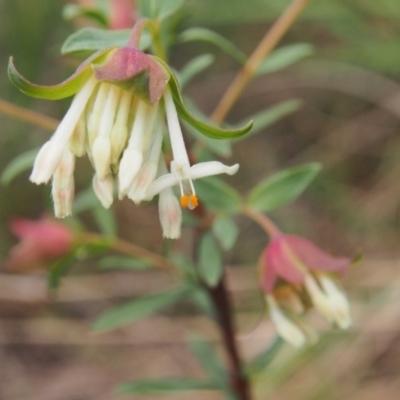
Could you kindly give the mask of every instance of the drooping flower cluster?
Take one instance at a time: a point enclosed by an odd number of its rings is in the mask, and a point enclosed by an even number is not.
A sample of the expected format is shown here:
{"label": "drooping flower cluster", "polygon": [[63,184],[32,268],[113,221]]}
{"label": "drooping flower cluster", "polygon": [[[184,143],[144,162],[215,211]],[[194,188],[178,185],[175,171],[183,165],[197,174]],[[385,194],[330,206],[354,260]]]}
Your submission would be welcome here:
{"label": "drooping flower cluster", "polygon": [[[114,195],[114,177],[117,178],[118,195],[121,200],[125,195],[137,203],[146,200],[150,200],[156,195],[160,195],[159,213],[164,237],[177,239],[180,235],[181,209],[171,187],[177,185],[180,190],[180,203],[182,207],[194,208],[199,204],[192,180],[207,176],[224,173],[233,174],[238,170],[238,164],[230,167],[216,161],[200,163],[191,166],[180,127],[175,101],[181,101],[180,95],[173,95],[171,88],[172,72],[154,58],[142,52],[132,45],[121,48],[109,48],[97,53],[84,62],[72,77],[57,86],[41,87],[30,83],[17,72],[11,59],[9,67],[9,75],[14,84],[23,92],[38,97],[56,99],[65,97],[76,93],[69,109],[50,140],[44,144],[36,158],[30,180],[37,184],[47,183],[52,178],[52,193],[56,216],[61,218],[71,215],[74,195],[74,176],[75,158],[87,154],[94,168],[93,189],[104,207],[111,207]],[[165,164],[162,148],[165,126],[165,116],[173,155],[169,174]],[[187,119],[188,113],[180,103],[180,110],[184,110]],[[196,121],[198,126],[206,126],[203,122]],[[241,134],[251,127],[246,127]]]}
{"label": "drooping flower cluster", "polygon": [[335,274],[344,272],[351,262],[348,258],[334,258],[324,252],[311,242],[299,236],[281,234],[273,238],[260,257],[261,284],[264,292],[270,316],[275,325],[278,332],[281,336],[295,347],[299,347],[312,340],[315,335],[310,327],[303,321],[302,316],[309,307],[315,307],[329,323],[342,329],[348,328],[351,324],[351,319],[348,301],[344,293],[339,287],[335,278]]}

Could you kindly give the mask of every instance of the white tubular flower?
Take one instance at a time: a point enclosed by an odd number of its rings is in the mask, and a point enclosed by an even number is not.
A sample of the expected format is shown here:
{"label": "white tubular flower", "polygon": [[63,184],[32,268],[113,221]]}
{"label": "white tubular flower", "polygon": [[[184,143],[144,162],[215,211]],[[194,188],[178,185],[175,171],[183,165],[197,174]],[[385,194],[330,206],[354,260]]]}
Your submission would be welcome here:
{"label": "white tubular flower", "polygon": [[305,334],[302,329],[286,316],[283,312],[278,306],[275,300],[272,295],[267,295],[266,299],[269,309],[270,316],[280,336],[294,347],[299,348],[306,344],[307,338]]}
{"label": "white tubular flower", "polygon": [[163,232],[163,237],[171,239],[175,239],[179,238],[181,234],[182,212],[180,205],[178,200],[171,189],[168,188],[160,192],[158,207],[159,211],[159,216]]}
{"label": "white tubular flower", "polygon": [[216,161],[206,162],[190,166],[188,154],[187,153],[174,102],[169,88],[166,88],[164,95],[166,114],[171,144],[174,159],[171,163],[171,173],[160,176],[149,188],[144,199],[150,200],[157,194],[169,187],[179,185],[180,191],[180,202],[182,207],[192,209],[198,206],[198,200],[193,183],[193,180],[213,175],[224,173],[231,175],[235,174],[239,167],[238,163],[230,167]]}
{"label": "white tubular flower", "polygon": [[96,85],[96,81],[93,77],[89,79],[77,93],[69,109],[50,140],[43,145],[36,158],[30,178],[31,181],[37,184],[47,183],[50,179],[61,161],[69,140],[74,131],[80,117]]}
{"label": "white tubular flower", "polygon": [[349,303],[346,297],[343,293],[337,286],[333,280],[326,274],[321,274],[318,279],[326,295],[329,300],[331,306],[332,314],[336,323],[341,329],[345,329],[349,328],[352,322]]}
{"label": "white tubular flower", "polygon": [[152,135],[153,133],[155,123],[158,109],[158,104],[150,106],[143,102],[139,101],[132,129],[127,147],[124,151],[120,163],[118,179],[119,187],[119,197],[123,198],[128,191],[143,162],[143,146],[144,138],[148,135]]}
{"label": "white tubular flower", "polygon": [[64,218],[72,214],[72,207],[74,195],[74,179],[73,175],[75,164],[75,156],[67,149],[66,149],[58,166],[53,175],[52,190],[52,195],[56,217],[60,218]]}
{"label": "white tubular flower", "polygon": [[314,278],[314,277],[308,274],[305,278],[304,284],[313,304],[320,313],[331,323],[335,323],[335,316],[332,307],[331,303],[326,295],[320,287]]}
{"label": "white tubular flower", "polygon": [[[145,145],[144,156],[144,161],[138,173],[134,179],[128,191],[128,197],[138,205],[144,199],[147,191],[151,184],[155,181],[157,174],[161,151],[163,135],[163,125],[160,118],[157,118],[153,135],[148,135]],[[167,172],[166,168],[164,165],[165,172]]]}
{"label": "white tubular flower", "polygon": [[111,175],[107,175],[105,179],[100,179],[95,173],[92,183],[93,189],[97,197],[100,201],[104,208],[108,209],[112,205],[113,201],[113,179]]}
{"label": "white tubular flower", "polygon": [[111,162],[111,141],[110,139],[119,102],[122,92],[121,88],[107,84],[110,86],[102,115],[100,120],[100,124],[98,134],[93,143],[92,150],[92,154],[94,166],[99,179],[103,181],[110,172],[109,170]]}

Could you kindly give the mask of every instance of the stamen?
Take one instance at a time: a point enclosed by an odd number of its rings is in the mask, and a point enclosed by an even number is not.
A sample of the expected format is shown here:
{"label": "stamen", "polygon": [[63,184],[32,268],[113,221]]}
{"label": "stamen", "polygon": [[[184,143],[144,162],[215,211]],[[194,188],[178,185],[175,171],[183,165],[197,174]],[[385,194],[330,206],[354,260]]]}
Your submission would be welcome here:
{"label": "stamen", "polygon": [[190,206],[191,204],[191,209],[192,209],[196,208],[199,204],[197,196],[195,194],[191,194],[193,195],[190,195],[189,200]]}
{"label": "stamen", "polygon": [[187,208],[189,205],[189,199],[187,195],[182,195],[180,198],[180,203],[182,208]]}

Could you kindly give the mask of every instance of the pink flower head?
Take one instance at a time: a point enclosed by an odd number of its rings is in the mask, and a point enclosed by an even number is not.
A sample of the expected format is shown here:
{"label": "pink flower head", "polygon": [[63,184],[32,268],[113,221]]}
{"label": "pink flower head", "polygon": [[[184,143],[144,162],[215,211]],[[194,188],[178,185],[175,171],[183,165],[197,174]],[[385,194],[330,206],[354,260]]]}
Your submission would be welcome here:
{"label": "pink flower head", "polygon": [[343,329],[347,328],[351,323],[348,301],[341,289],[339,289],[333,277],[334,273],[343,273],[352,261],[347,258],[330,256],[308,240],[298,236],[281,234],[273,238],[260,257],[261,279],[261,286],[266,295],[267,302],[271,316],[281,336],[297,347],[305,343],[309,331],[298,318],[298,314],[303,313],[311,304],[331,323]]}
{"label": "pink flower head", "polygon": [[11,221],[10,228],[14,235],[21,240],[10,252],[9,256],[5,264],[7,269],[15,271],[21,271],[39,269],[43,268],[50,262],[67,254],[72,249],[74,241],[74,236],[72,231],[65,225],[54,221],[47,216],[37,221],[18,218]]}

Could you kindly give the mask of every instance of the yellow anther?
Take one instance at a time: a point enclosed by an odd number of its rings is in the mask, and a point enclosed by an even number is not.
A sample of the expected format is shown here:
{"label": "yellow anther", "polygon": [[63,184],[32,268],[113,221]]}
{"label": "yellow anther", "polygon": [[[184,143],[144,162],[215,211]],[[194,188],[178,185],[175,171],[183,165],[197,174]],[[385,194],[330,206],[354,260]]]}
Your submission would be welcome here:
{"label": "yellow anther", "polygon": [[184,195],[183,194],[180,198],[180,203],[182,208],[187,208],[189,204],[189,200],[188,196]]}
{"label": "yellow anther", "polygon": [[197,196],[195,194],[191,194],[189,199],[191,204],[192,208],[196,208],[199,204]]}

